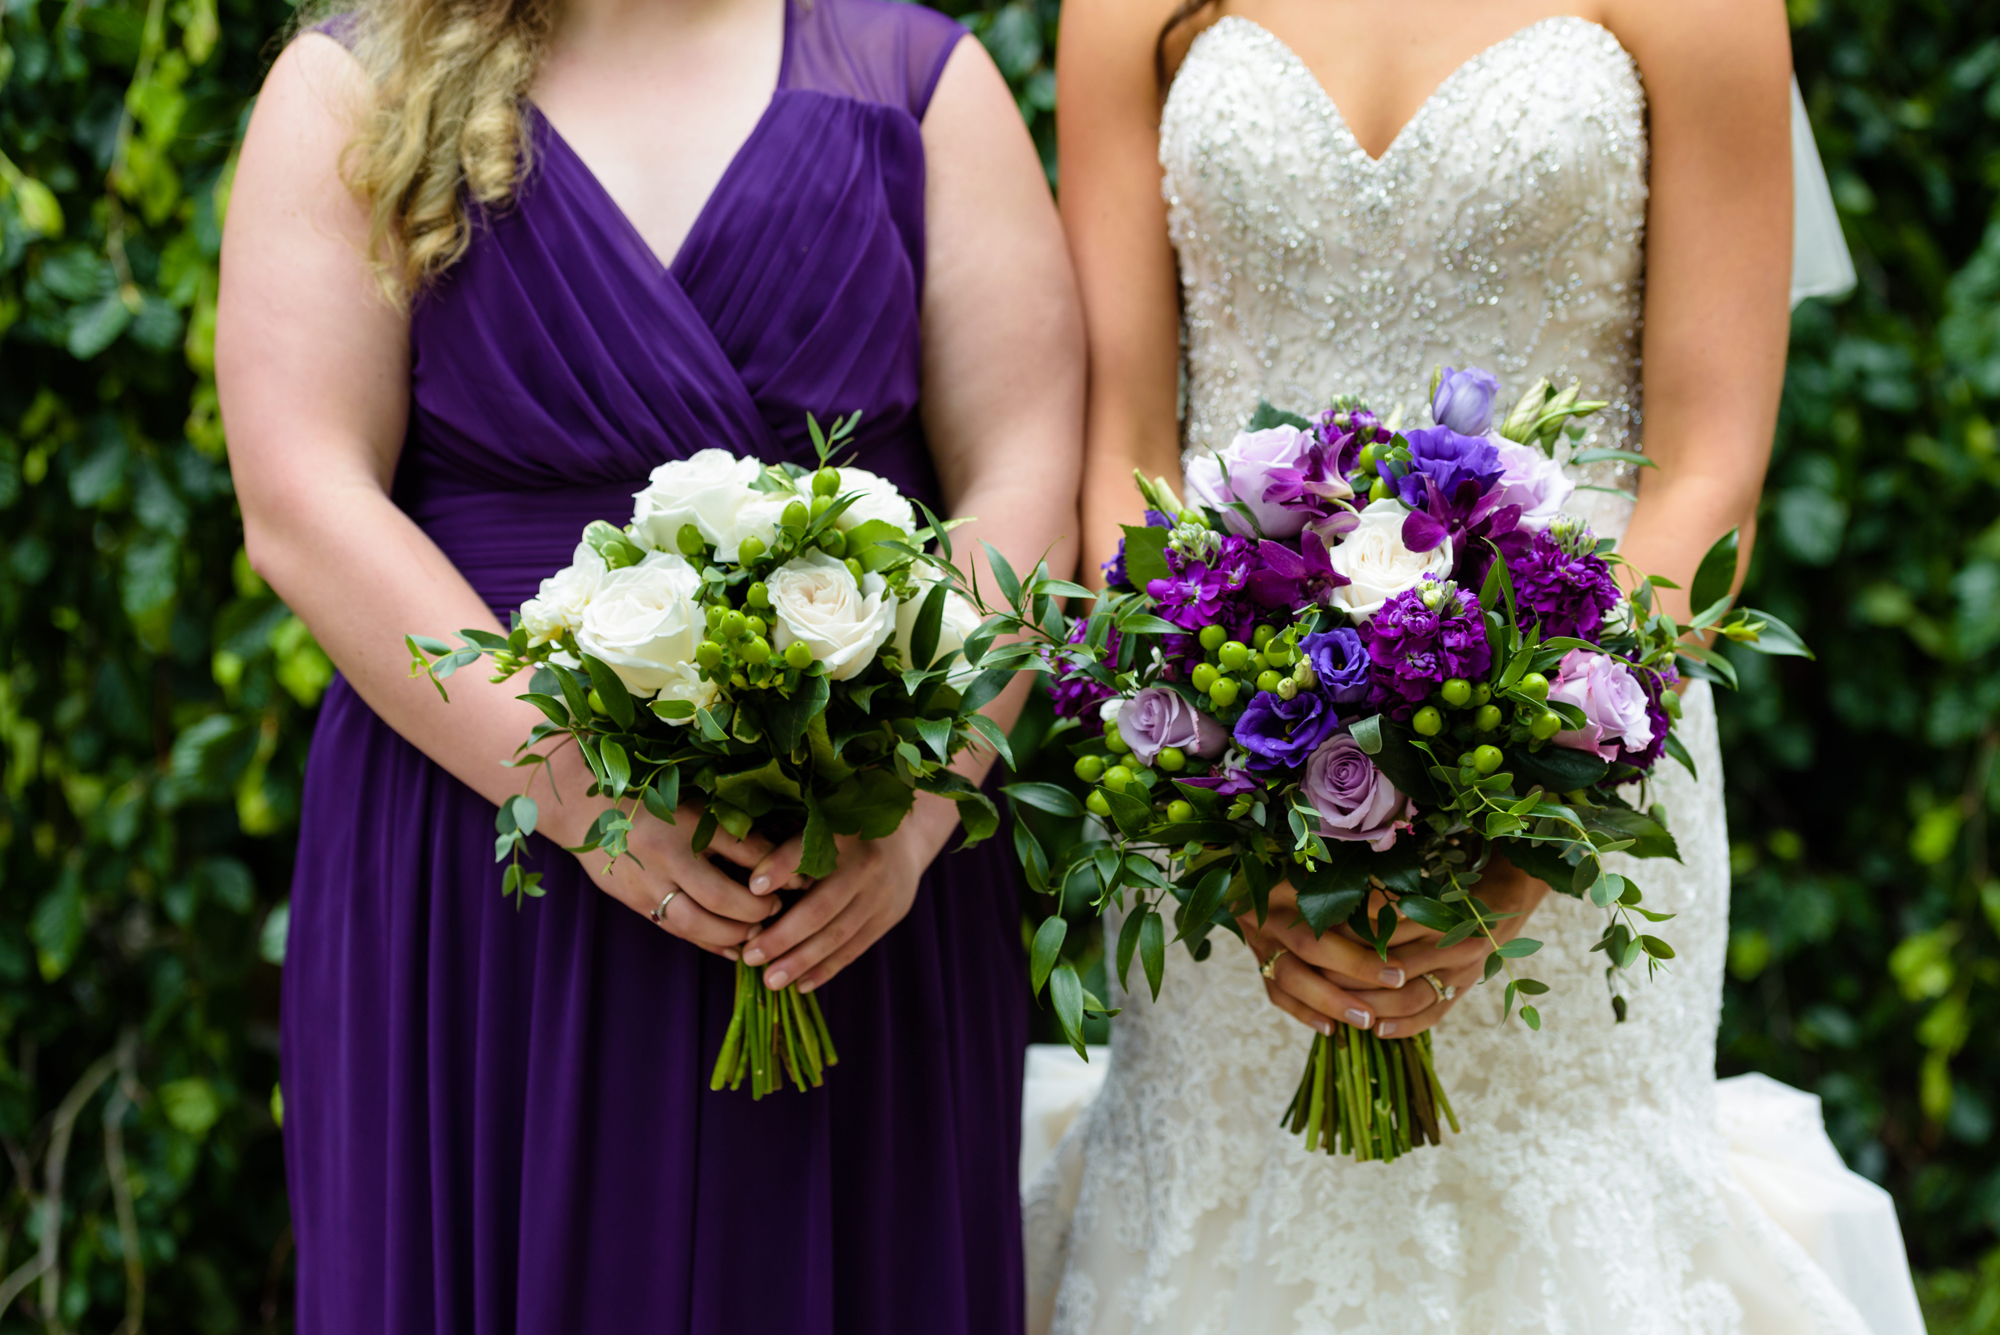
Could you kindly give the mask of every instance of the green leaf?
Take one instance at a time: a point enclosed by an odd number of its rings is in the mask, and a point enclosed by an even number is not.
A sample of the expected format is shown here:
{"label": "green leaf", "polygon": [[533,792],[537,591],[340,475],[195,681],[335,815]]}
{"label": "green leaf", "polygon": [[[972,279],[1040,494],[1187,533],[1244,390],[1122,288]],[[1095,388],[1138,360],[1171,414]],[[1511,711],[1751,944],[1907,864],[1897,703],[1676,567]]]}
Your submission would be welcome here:
{"label": "green leaf", "polygon": [[538,818],[538,808],[534,800],[524,794],[520,794],[511,798],[503,805],[510,815],[513,828],[524,837],[534,834]]}
{"label": "green leaf", "polygon": [[1667,942],[1660,938],[1650,935],[1640,935],[1639,942],[1646,954],[1662,960],[1675,958],[1675,951]]}
{"label": "green leaf", "polygon": [[1012,683],[1015,673],[1013,669],[1005,667],[990,667],[980,673],[962,693],[960,708],[961,712],[973,712],[981,709],[995,698]]}
{"label": "green leaf", "polygon": [[1164,556],[1170,530],[1152,526],[1123,526],[1125,563],[1129,584],[1143,592],[1150,580],[1170,578],[1171,573]]}
{"label": "green leaf", "polygon": [[947,760],[950,756],[950,746],[954,730],[953,720],[949,718],[918,717],[913,722],[920,736],[940,760]]}
{"label": "green leaf", "polygon": [[1382,716],[1376,713],[1349,725],[1349,733],[1364,753],[1373,756],[1379,754],[1383,747]]}
{"label": "green leaf", "polygon": [[1215,913],[1222,905],[1231,880],[1229,870],[1219,867],[1208,872],[1197,885],[1184,907],[1180,930],[1175,939],[1180,940],[1196,936],[1209,925]]}
{"label": "green leaf", "polygon": [[910,642],[910,666],[920,668],[929,668],[936,656],[941,629],[942,618],[949,589],[942,581],[932,585],[918,611]]}
{"label": "green leaf", "polygon": [[1495,952],[1500,957],[1510,959],[1522,958],[1536,953],[1541,948],[1542,942],[1524,937],[1517,937],[1501,944]]}
{"label": "green leaf", "polygon": [[1701,561],[1690,589],[1690,608],[1706,608],[1719,600],[1729,598],[1735,579],[1738,561],[1739,529],[1733,528],[1713,544]]}
{"label": "green leaf", "polygon": [[1139,951],[1152,999],[1157,1003],[1163,979],[1166,945],[1163,918],[1156,910],[1147,910],[1140,931]]}
{"label": "green leaf", "polygon": [[1368,899],[1368,867],[1366,857],[1355,855],[1351,849],[1338,845],[1330,845],[1331,860],[1320,863],[1310,871],[1300,868],[1293,870],[1292,878],[1297,894],[1297,909],[1317,936],[1345,919]]}
{"label": "green leaf", "polygon": [[669,824],[675,824],[679,798],[680,776],[678,768],[670,766],[663,770],[644,791],[643,800],[647,810],[657,818]]}
{"label": "green leaf", "polygon": [[583,654],[582,659],[593,687],[597,692],[609,716],[623,729],[631,729],[636,717],[633,701],[623,681],[614,670],[593,656]]}
{"label": "green leaf", "polygon": [[1151,806],[1130,794],[1104,789],[1103,793],[1115,825],[1127,838],[1138,839],[1143,837],[1155,814]]}
{"label": "green leaf", "polygon": [[837,868],[837,850],[832,825],[823,808],[810,791],[803,795],[808,817],[801,838],[801,857],[797,867],[800,874],[814,879],[825,878]]}
{"label": "green leaf", "polygon": [[619,742],[607,738],[600,743],[599,752],[611,784],[611,795],[614,800],[623,796],[630,783],[630,762],[626,751]]}
{"label": "green leaf", "polygon": [[1135,906],[1135,910],[1127,916],[1121,928],[1116,949],[1116,960],[1117,976],[1121,987],[1129,988],[1129,970],[1134,954],[1138,947],[1142,927],[1150,911],[1141,906]]}
{"label": "green leaf", "polygon": [[1593,786],[1609,772],[1609,764],[1592,753],[1558,745],[1550,745],[1538,751],[1530,751],[1524,748],[1509,751],[1506,755],[1507,764],[1527,783],[1538,784],[1552,791],[1564,792]]}
{"label": "green leaf", "polygon": [[819,796],[819,804],[834,832],[872,839],[885,838],[893,834],[911,807],[915,793],[886,768],[862,769],[836,788]]}
{"label": "green leaf", "polygon": [[1013,568],[1004,555],[989,542],[982,539],[981,544],[986,551],[990,568],[1002,594],[1010,607],[1018,605],[1020,598],[1020,581]]}
{"label": "green leaf", "polygon": [[1267,400],[1260,399],[1258,407],[1244,428],[1244,432],[1256,432],[1280,426],[1291,426],[1301,430],[1311,430],[1313,423],[1307,418],[1276,407]]}
{"label": "green leaf", "polygon": [[1067,962],[1061,962],[1049,978],[1049,992],[1058,1021],[1064,1033],[1079,1056],[1087,1056],[1082,1029],[1082,1018],[1084,989],[1073,967]]}
{"label": "green leaf", "polygon": [[1460,914],[1447,905],[1433,898],[1419,895],[1404,895],[1397,900],[1396,905],[1402,916],[1424,927],[1438,931],[1447,931],[1460,924]]}
{"label": "green leaf", "polygon": [[1691,778],[1699,780],[1694,760],[1676,731],[1669,731],[1665,741],[1664,753],[1680,763],[1686,770]]}
{"label": "green leaf", "polygon": [[809,675],[801,679],[798,687],[789,699],[780,698],[767,715],[770,743],[779,755],[794,755],[806,737],[812,719],[824,711],[830,698],[830,684],[824,675]]}
{"label": "green leaf", "polygon": [[998,833],[1000,820],[998,811],[990,798],[976,789],[961,796],[954,796],[964,836],[959,847],[970,848]]}
{"label": "green leaf", "polygon": [[1039,782],[1020,782],[1002,786],[1001,791],[1019,803],[1061,817],[1079,817],[1085,814],[1083,807],[1067,790],[1052,784]]}
{"label": "green leaf", "polygon": [[965,721],[991,744],[1002,763],[1010,770],[1016,768],[1014,756],[1009,738],[1004,730],[988,716],[974,713]]}
{"label": "green leaf", "polygon": [[1067,934],[1067,923],[1059,914],[1048,918],[1042,923],[1033,940],[1030,955],[1031,991],[1039,995],[1059,959],[1061,948]]}
{"label": "green leaf", "polygon": [[1588,828],[1609,831],[1634,841],[1633,846],[1623,851],[1636,858],[1665,858],[1680,859],[1677,844],[1670,832],[1650,815],[1624,807],[1605,806],[1590,809],[1586,822]]}
{"label": "green leaf", "polygon": [[1814,660],[1815,655],[1795,630],[1774,615],[1760,610],[1745,608],[1741,613],[1748,621],[1765,623],[1755,640],[1734,641],[1756,652],[1776,656],[1797,656]]}

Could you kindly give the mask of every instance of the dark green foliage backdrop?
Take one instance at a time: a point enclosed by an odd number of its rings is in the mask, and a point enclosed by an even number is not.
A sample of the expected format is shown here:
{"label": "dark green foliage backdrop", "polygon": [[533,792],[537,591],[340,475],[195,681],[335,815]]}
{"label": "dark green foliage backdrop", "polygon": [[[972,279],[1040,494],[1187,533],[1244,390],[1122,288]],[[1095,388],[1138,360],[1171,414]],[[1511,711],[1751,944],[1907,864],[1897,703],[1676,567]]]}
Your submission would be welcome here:
{"label": "dark green foliage backdrop", "polygon": [[[155,1330],[227,1331],[287,1326],[289,1246],[274,1101],[276,988],[300,767],[327,661],[243,563],[210,378],[217,230],[245,108],[289,9],[275,0],[0,0],[0,928],[0,1132],[13,1172],[0,1197],[0,1328],[110,1329],[139,1306]],[[1939,0],[1793,0],[1800,68],[1864,278],[1854,299],[1801,312],[1754,599],[1795,621],[1823,653],[1820,666],[1744,662],[1748,691],[1726,707],[1738,884],[1724,1066],[1761,1069],[1825,1095],[1833,1133],[1851,1162],[1896,1190],[1941,1329],[2000,1330],[2000,1262],[1974,1274],[2000,1223],[2000,1061],[1989,1036],[2000,1021],[2000,885],[1987,856],[1987,823],[2000,800],[2000,221],[2000,27],[1980,10]],[[1055,0],[957,5],[1009,75],[1049,162]]]}

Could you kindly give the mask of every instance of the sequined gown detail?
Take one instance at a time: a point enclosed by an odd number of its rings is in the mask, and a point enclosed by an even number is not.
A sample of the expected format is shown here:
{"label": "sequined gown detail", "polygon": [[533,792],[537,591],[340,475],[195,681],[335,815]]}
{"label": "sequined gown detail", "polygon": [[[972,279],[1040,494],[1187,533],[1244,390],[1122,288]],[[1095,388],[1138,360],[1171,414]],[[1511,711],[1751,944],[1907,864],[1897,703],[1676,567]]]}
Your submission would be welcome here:
{"label": "sequined gown detail", "polygon": [[[1499,1025],[1499,989],[1477,988],[1436,1031],[1437,1060],[1466,1130],[1386,1167],[1308,1155],[1276,1122],[1298,1079],[1308,1034],[1269,1004],[1248,950],[1226,937],[1205,965],[1175,954],[1160,1001],[1121,990],[1106,1085],[1026,1193],[1031,1325],[1064,1335],[1493,1332],[1860,1332],[1858,1317],[1801,1250],[1727,1182],[1715,1127],[1714,1054],[1727,926],[1727,846],[1712,699],[1700,685],[1687,694],[1684,736],[1702,779],[1669,763],[1656,783],[1686,861],[1612,862],[1676,917],[1667,930],[1680,955],[1669,973],[1628,983],[1630,1022],[1614,1024],[1593,908],[1555,895],[1536,913],[1534,975],[1551,984],[1541,1035]],[[1185,307],[1187,450],[1213,450],[1237,431],[1261,398],[1306,413],[1341,389],[1421,423],[1434,364],[1483,365],[1517,391],[1540,375],[1610,402],[1580,447],[1639,448],[1639,361],[1648,151],[1645,98],[1634,61],[1607,30],[1578,18],[1541,21],[1475,56],[1446,80],[1378,161],[1367,156],[1312,73],[1269,31],[1226,16],[1195,39],[1162,114],[1161,159]],[[1630,467],[1595,464],[1572,508],[1615,537],[1630,514]]]}

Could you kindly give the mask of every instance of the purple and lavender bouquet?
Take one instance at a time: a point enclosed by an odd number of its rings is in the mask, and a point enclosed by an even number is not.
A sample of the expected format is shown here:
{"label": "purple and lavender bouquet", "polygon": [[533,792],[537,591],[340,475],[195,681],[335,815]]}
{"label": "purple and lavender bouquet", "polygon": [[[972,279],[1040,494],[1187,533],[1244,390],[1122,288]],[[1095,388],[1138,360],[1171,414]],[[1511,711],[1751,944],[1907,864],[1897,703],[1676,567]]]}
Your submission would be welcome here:
{"label": "purple and lavender bouquet", "polygon": [[[1645,781],[1664,755],[1694,768],[1674,731],[1682,675],[1735,684],[1728,660],[1687,637],[1715,633],[1765,653],[1807,654],[1799,638],[1773,616],[1732,606],[1738,541],[1733,531],[1706,554],[1691,589],[1695,620],[1683,626],[1659,609],[1654,591],[1671,583],[1633,574],[1629,596],[1614,575],[1613,544],[1562,511],[1574,488],[1557,461],[1557,439],[1601,406],[1540,382],[1496,425],[1497,380],[1483,371],[1442,369],[1433,381],[1432,426],[1400,431],[1353,398],[1339,398],[1314,422],[1266,406],[1222,452],[1188,466],[1185,502],[1163,480],[1141,481],[1148,523],[1127,528],[1106,592],[1047,659],[1057,714],[1073,722],[1074,786],[1013,784],[1014,800],[1057,812],[1088,809],[1105,834],[1051,855],[1023,825],[1015,836],[1031,882],[1125,912],[1115,952],[1121,982],[1136,955],[1157,997],[1170,928],[1199,961],[1248,912],[1264,918],[1272,888],[1287,881],[1316,933],[1341,925],[1384,953],[1401,918],[1441,932],[1447,947],[1480,933],[1494,943],[1485,979],[1506,973],[1505,1010],[1540,1028],[1533,998],[1548,987],[1516,971],[1539,943],[1494,937],[1498,913],[1474,892],[1494,855],[1608,913],[1602,938],[1621,1020],[1616,971],[1673,957],[1634,881],[1606,867],[1605,856],[1678,857],[1662,806],[1645,806]],[[1315,1040],[1286,1120],[1314,1149],[1389,1160],[1458,1126],[1433,1068],[1429,1033],[1400,1040],[1344,1027]],[[1080,1051],[1082,1014],[1099,1008],[1057,962],[1065,921],[1053,916],[1035,936],[1031,973]],[[1606,451],[1574,455],[1578,463],[1638,456]]]}

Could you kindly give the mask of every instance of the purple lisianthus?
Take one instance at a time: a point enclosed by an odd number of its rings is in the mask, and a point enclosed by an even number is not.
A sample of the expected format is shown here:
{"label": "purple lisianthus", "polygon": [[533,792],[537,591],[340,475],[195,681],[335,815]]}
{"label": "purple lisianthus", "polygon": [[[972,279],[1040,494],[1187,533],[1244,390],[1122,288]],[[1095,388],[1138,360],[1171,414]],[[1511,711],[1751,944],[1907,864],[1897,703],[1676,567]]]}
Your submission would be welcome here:
{"label": "purple lisianthus", "polygon": [[[1412,456],[1409,470],[1400,478],[1389,477],[1403,504],[1413,509],[1424,509],[1431,503],[1433,493],[1424,480],[1435,484],[1436,493],[1456,503],[1467,505],[1494,486],[1504,472],[1497,449],[1483,437],[1461,434],[1444,425],[1404,432],[1404,437]],[[1458,494],[1463,487],[1471,488],[1467,496]],[[1390,477],[1385,464],[1377,470]]]}
{"label": "purple lisianthus", "polygon": [[1369,692],[1371,657],[1360,633],[1351,627],[1339,628],[1307,635],[1299,642],[1317,677],[1319,688],[1337,703],[1351,703],[1364,700]]}
{"label": "purple lisianthus", "polygon": [[[1311,433],[1289,425],[1240,434],[1214,455],[1201,455],[1189,462],[1184,473],[1190,497],[1217,514],[1225,528],[1239,535],[1259,534],[1282,538],[1296,535],[1312,515],[1267,498],[1277,474],[1294,475],[1314,442]],[[1237,502],[1250,512],[1248,517],[1236,507]]]}
{"label": "purple lisianthus", "polygon": [[1330,738],[1310,754],[1300,788],[1319,816],[1319,833],[1328,839],[1368,842],[1374,851],[1383,852],[1394,846],[1399,831],[1409,828],[1416,809],[1406,796],[1381,772],[1353,738],[1343,733]]}
{"label": "purple lisianthus", "polygon": [[1237,720],[1234,731],[1235,741],[1251,754],[1250,765],[1260,769],[1297,766],[1341,724],[1328,697],[1317,690],[1302,691],[1289,700],[1274,692],[1258,692]]}
{"label": "purple lisianthus", "polygon": [[1581,638],[1596,642],[1604,615],[1616,605],[1621,595],[1607,563],[1594,553],[1595,540],[1586,526],[1566,520],[1553,529],[1536,534],[1524,552],[1510,558],[1508,564],[1523,622],[1541,625],[1545,639],[1562,636]]}
{"label": "purple lisianthus", "polygon": [[1142,690],[1118,709],[1119,734],[1142,764],[1151,765],[1164,748],[1175,747],[1190,757],[1209,758],[1222,752],[1230,734],[1218,721],[1196,708],[1174,690],[1155,685]]}
{"label": "purple lisianthus", "polygon": [[1423,583],[1388,600],[1370,621],[1367,630],[1374,698],[1397,718],[1407,718],[1428,695],[1448,679],[1477,680],[1485,675],[1492,659],[1484,621],[1476,596],[1449,583],[1428,576]]}
{"label": "purple lisianthus", "polygon": [[1498,379],[1484,370],[1469,367],[1463,370],[1446,367],[1442,371],[1433,393],[1431,409],[1434,422],[1464,436],[1481,436],[1487,432],[1492,422],[1495,398],[1499,389]]}
{"label": "purple lisianthus", "polygon": [[[1052,668],[1048,676],[1048,688],[1053,710],[1060,717],[1077,719],[1088,736],[1100,735],[1102,731],[1100,709],[1101,703],[1117,694],[1111,687],[1095,679],[1057,654],[1045,654]],[[1115,662],[1120,648],[1121,634],[1115,628],[1110,631],[1104,650],[1108,661]],[[1088,629],[1087,620],[1077,620],[1066,640],[1073,645],[1084,642]]]}

